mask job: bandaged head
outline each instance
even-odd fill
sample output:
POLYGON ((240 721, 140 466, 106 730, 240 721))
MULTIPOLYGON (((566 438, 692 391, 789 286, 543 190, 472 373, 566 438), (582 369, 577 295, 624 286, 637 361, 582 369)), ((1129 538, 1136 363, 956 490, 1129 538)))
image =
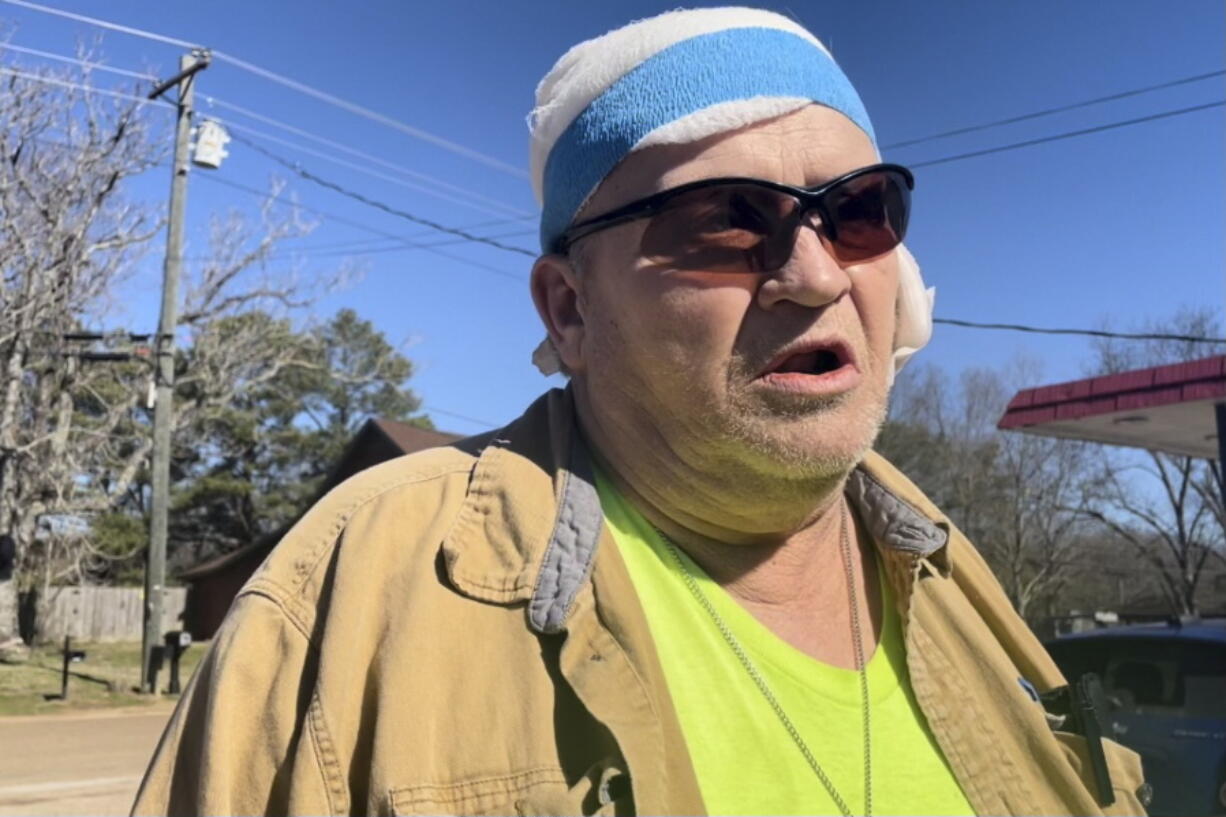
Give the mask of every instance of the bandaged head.
MULTIPOLYGON (((776 13, 751 8, 729 7, 674 11, 636 22, 575 46, 559 59, 537 88, 536 105, 529 118, 531 137, 530 169, 535 193, 542 208, 540 231, 542 253, 548 253, 606 176, 630 153, 652 145, 688 143, 778 117, 815 102, 843 113, 876 143, 870 121, 859 96, 824 46, 802 26, 776 13)), ((892 251, 898 254, 899 285, 893 371, 897 371, 931 337, 933 290, 925 290, 917 263, 903 245, 892 251)), ((533 361, 546 375, 561 370, 557 353, 548 337, 534 352, 533 361)))

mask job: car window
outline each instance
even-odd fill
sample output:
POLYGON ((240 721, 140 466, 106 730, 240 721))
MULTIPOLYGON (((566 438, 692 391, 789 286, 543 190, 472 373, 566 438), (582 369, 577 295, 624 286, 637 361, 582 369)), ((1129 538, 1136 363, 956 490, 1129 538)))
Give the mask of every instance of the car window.
POLYGON ((1203 644, 1201 649, 1186 651, 1180 666, 1180 683, 1183 689, 1184 707, 1190 717, 1226 718, 1226 645, 1203 644))
POLYGON ((1226 718, 1226 644, 1173 637, 1127 637, 1116 635, 1099 638, 1072 639, 1051 644, 1051 655, 1071 681, 1088 671, 1101 676, 1105 694, 1123 710, 1192 718, 1226 718))
POLYGON ((1135 658, 1128 655, 1109 660, 1104 681, 1105 692, 1123 702, 1125 708, 1170 708, 1183 706, 1178 681, 1178 666, 1175 660, 1164 660, 1149 656, 1135 658))

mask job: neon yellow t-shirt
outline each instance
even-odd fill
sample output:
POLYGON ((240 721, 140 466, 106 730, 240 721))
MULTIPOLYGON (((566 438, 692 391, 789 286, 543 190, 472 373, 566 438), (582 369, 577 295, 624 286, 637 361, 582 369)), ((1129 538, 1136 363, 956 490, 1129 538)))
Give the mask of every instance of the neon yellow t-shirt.
MULTIPOLYGON (((708 812, 713 815, 788 814, 835 815, 840 812, 779 719, 706 612, 693 597, 661 536, 603 477, 597 481, 605 517, 643 605, 708 812)), ((863 726, 858 672, 818 662, 774 635, 678 550, 702 590, 750 658, 818 762, 854 814, 864 814, 863 726)), ((882 583, 884 619, 880 643, 867 665, 870 702, 873 812, 878 815, 970 815, 974 813, 930 732, 910 689, 899 622, 882 583)))

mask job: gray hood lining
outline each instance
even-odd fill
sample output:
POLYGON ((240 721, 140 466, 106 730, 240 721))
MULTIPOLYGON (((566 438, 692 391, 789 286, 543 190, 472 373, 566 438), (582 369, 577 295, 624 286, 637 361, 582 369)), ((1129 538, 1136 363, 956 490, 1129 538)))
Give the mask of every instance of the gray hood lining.
POLYGON ((579 591, 588 578, 602 530, 604 519, 589 453, 576 431, 572 435, 568 468, 564 473, 559 511, 528 608, 529 622, 534 630, 544 633, 557 633, 563 629, 567 615, 579 591))
POLYGON ((856 507, 871 536, 885 547, 923 557, 929 557, 947 544, 950 534, 947 526, 932 520, 908 502, 895 494, 862 468, 858 468, 849 475, 846 490, 848 497, 856 507))

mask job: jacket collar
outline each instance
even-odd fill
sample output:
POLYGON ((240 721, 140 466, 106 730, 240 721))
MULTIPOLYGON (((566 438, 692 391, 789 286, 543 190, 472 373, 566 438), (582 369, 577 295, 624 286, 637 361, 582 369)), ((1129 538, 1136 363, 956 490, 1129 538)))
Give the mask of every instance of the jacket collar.
MULTIPOLYGON (((505 604, 526 602, 530 627, 545 634, 562 631, 575 598, 589 578, 604 520, 587 448, 578 431, 571 389, 547 392, 514 422, 483 440, 460 513, 442 545, 444 565, 451 583, 465 595, 487 602, 505 604)), ((914 485, 882 458, 871 452, 849 478, 847 492, 879 548, 933 563, 942 575, 948 576, 952 567, 947 553, 951 524, 914 485)))

